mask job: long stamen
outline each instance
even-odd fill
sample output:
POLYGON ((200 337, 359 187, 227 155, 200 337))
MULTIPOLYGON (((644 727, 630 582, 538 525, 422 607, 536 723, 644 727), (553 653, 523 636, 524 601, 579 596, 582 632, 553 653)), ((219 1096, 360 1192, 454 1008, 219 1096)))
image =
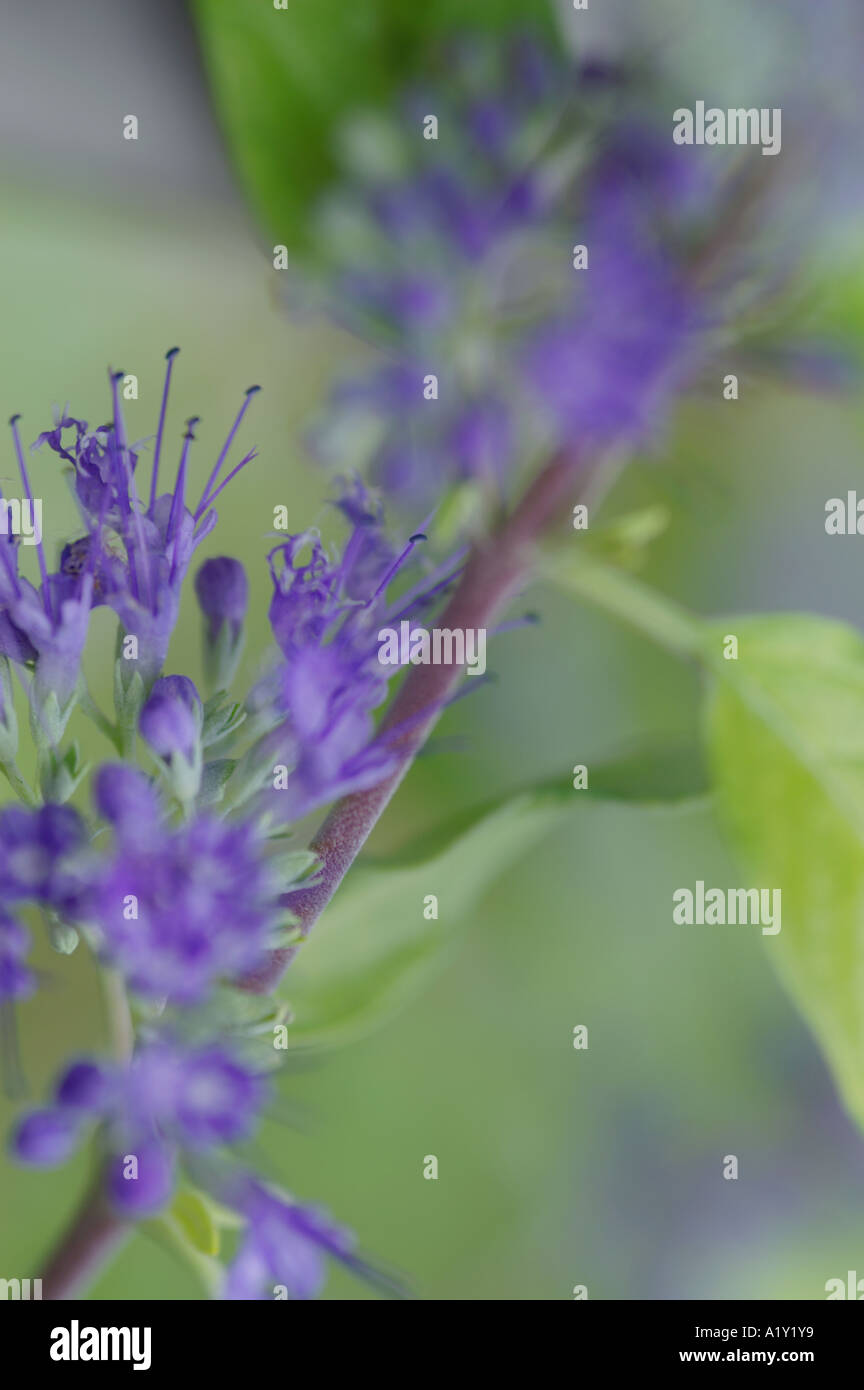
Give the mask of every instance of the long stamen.
POLYGON ((429 539, 424 533, 418 532, 411 536, 403 551, 398 555, 390 566, 373 594, 367 601, 365 606, 370 606, 384 591, 393 577, 409 557, 417 543, 429 539))
POLYGON ((201 417, 190 417, 187 424, 177 475, 166 534, 166 546, 174 540, 174 554, 172 558, 171 579, 176 575, 180 520, 185 504, 185 489, 189 450, 195 438, 194 429, 201 417))
POLYGON ((180 349, 176 347, 166 353, 167 364, 154 452, 154 456, 149 503, 151 512, 156 499, 162 442, 163 437, 170 383, 174 360, 180 349))
POLYGON ((127 503, 127 514, 131 514, 134 534, 134 547, 140 560, 141 569, 144 582, 144 598, 149 608, 152 601, 149 558, 141 519, 140 506, 125 437, 125 425, 119 398, 119 382, 124 378, 122 372, 112 374, 111 380, 114 414, 114 436, 119 455, 120 466, 127 503))
POLYGON ((414 604, 422 602, 424 605, 436 597, 461 576, 464 570, 463 561, 469 552, 466 546, 448 560, 447 564, 438 566, 399 598, 400 609, 397 613, 390 615, 391 621, 396 621, 409 614, 414 604))
MULTIPOLYGON (((19 414, 12 416, 9 422, 13 437, 19 469, 26 497, 31 507, 31 515, 33 515, 34 501, 33 494, 26 466, 18 428, 19 414)), ((42 582, 43 598, 43 604, 46 614, 53 624, 54 618, 48 581, 48 575, 43 544, 41 538, 37 544, 37 554, 42 582)))
POLYGON ((260 386, 254 384, 245 392, 245 398, 209 478, 194 516, 196 521, 211 502, 210 493, 215 483, 222 466, 232 445, 237 432, 253 395, 260 391, 260 386))
POLYGON ((203 512, 211 507, 216 499, 237 474, 251 461, 257 456, 257 448, 253 448, 235 467, 212 493, 205 502, 200 505, 194 516, 195 521, 199 520, 203 512))

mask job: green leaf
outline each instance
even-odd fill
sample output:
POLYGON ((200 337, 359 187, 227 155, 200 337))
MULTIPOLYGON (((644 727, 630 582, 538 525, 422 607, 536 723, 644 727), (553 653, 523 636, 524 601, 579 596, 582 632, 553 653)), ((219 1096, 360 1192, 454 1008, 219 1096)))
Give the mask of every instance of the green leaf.
POLYGON ((652 504, 641 509, 592 526, 584 534, 582 544, 599 557, 625 568, 633 568, 643 561, 647 548, 669 528, 670 510, 662 504, 652 504))
POLYGON ((706 710, 706 735, 718 811, 754 887, 781 890, 781 930, 765 938, 769 953, 825 1053, 850 1112, 864 1126, 864 638, 845 624, 811 616, 736 617, 717 623, 697 619, 670 600, 575 547, 548 555, 541 566, 544 574, 565 589, 624 620, 676 654, 699 659, 713 677, 706 710), (726 659, 723 648, 729 635, 737 637, 737 659, 726 659))
MULTIPOLYGON (((573 790, 568 779, 527 791, 461 815, 390 859, 358 863, 298 953, 277 992, 294 1015, 287 1032, 289 1046, 331 1046, 348 1041, 390 1017, 418 992, 429 974, 443 963, 466 918, 492 882, 566 821, 592 796, 590 770, 588 792, 573 790), (431 895, 437 898, 438 919, 423 915, 431 895)), ((617 791, 611 765, 596 769, 599 796, 616 796, 639 785, 641 796, 664 797, 647 775, 646 767, 635 758, 629 770, 619 767, 617 791)))
POLYGON ((732 619, 706 627, 704 652, 716 678, 708 702, 707 730, 720 814, 754 880, 749 886, 782 889, 782 931, 766 939, 767 948, 826 1053, 847 1104, 860 1123, 864 1123, 864 639, 841 623, 805 616, 732 619), (724 635, 736 634, 739 644, 738 661, 721 659, 724 635))
POLYGON ((634 750, 616 759, 589 767, 589 789, 593 797, 608 801, 621 801, 647 805, 703 798, 709 793, 708 769, 702 748, 695 744, 681 743, 661 746, 648 746, 634 750))
POLYGON ((206 1256, 214 1257, 219 1254, 220 1242, 220 1234, 209 1202, 194 1189, 188 1186, 183 1186, 177 1192, 170 1209, 170 1214, 173 1218, 179 1230, 194 1250, 206 1256))
POLYGON ((539 575, 571 595, 594 605, 631 626, 656 643, 679 655, 705 656, 708 650, 702 646, 704 623, 670 598, 651 588, 613 564, 594 556, 586 545, 571 541, 549 547, 538 562, 539 575))
POLYGON ((205 1253, 190 1239, 187 1227, 177 1216, 172 1209, 162 1215, 142 1222, 138 1226, 139 1231, 185 1264, 198 1281, 209 1299, 217 1299, 225 1269, 213 1255, 205 1253))
MULTIPOLYGON (((390 119, 397 108, 397 93, 416 80, 436 56, 439 37, 465 29, 465 0, 436 0, 436 4, 412 4, 402 0, 294 0, 283 10, 275 10, 268 0, 195 0, 194 8, 215 99, 236 161, 267 229, 277 244, 310 249, 309 211, 337 171, 337 135, 349 113, 380 110, 390 119)), ((528 21, 554 32, 552 6, 545 0, 471 0, 470 27, 474 31, 528 21)))

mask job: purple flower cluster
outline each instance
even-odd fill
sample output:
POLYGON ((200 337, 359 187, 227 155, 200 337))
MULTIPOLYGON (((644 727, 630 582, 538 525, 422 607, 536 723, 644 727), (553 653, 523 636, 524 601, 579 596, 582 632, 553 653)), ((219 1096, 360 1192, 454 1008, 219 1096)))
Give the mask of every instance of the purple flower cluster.
POLYGON ((88 837, 83 821, 71 807, 47 805, 33 810, 15 806, 5 807, 0 814, 0 899, 6 907, 25 902, 37 902, 70 916, 80 915, 88 886, 88 878, 85 866, 88 837))
MULTIPOLYGON (((373 714, 388 692, 378 655, 378 626, 426 611, 443 596, 459 568, 458 560, 406 580, 421 535, 398 547, 387 538, 381 502, 356 479, 335 504, 350 531, 341 554, 331 554, 314 531, 288 537, 268 556, 274 591, 269 611, 278 661, 243 704, 232 704, 221 688, 205 703, 187 675, 160 675, 189 559, 216 519, 211 504, 232 475, 217 482, 245 403, 194 513, 185 508, 185 478, 192 431, 188 430, 173 492, 160 495, 157 480, 173 352, 169 359, 148 504, 137 500, 138 448, 127 447, 114 376, 114 423, 94 432, 70 414, 39 439, 70 465, 87 535, 63 549, 58 575, 45 574, 39 592, 17 578, 16 549, 4 546, 0 596, 8 598, 3 656, 34 667, 42 707, 52 694, 65 713, 41 731, 40 775, 71 796, 82 774, 74 747, 62 750, 66 705, 73 707, 87 616, 98 603, 115 608, 125 633, 139 639, 133 659, 117 656, 117 725, 94 713, 127 760, 102 764, 92 781, 95 826, 68 804, 6 808, 0 818, 0 1000, 23 999, 37 982, 26 962, 29 936, 13 915, 18 904, 37 903, 59 923, 78 927, 147 1013, 159 1013, 161 1036, 142 1028, 129 1064, 77 1063, 62 1076, 52 1105, 23 1118, 14 1148, 21 1161, 44 1166, 62 1162, 95 1125, 102 1138, 107 1196, 125 1216, 156 1213, 169 1202, 181 1158, 197 1182, 225 1181, 224 1147, 250 1134, 267 1094, 262 1077, 273 1061, 272 1048, 246 1062, 260 1043, 233 986, 261 965, 290 927, 290 874, 281 864, 279 838, 269 827, 376 780, 391 766, 392 754, 375 729, 373 714), (135 732, 152 758, 152 777, 134 765, 135 732), (285 788, 271 789, 274 756, 287 764, 285 788), (252 727, 245 755, 233 745, 247 718, 252 727), (231 1049, 212 1039, 214 1024, 232 1036, 231 1049), (221 1015, 239 1007, 239 1032, 221 1015), (253 793, 233 777, 251 769, 253 793), (231 814, 219 813, 226 787, 233 800, 231 814), (22 622, 28 603, 38 618, 22 622)), ((265 1274, 298 1299, 318 1291, 328 1253, 358 1269, 345 1235, 300 1205, 282 1201, 245 1175, 230 1182, 248 1229, 227 1280, 226 1297, 258 1297, 265 1274)), ((248 595, 245 571, 224 555, 201 565, 195 586, 216 675, 236 668, 248 595)))
POLYGON ((699 292, 680 238, 697 238, 719 195, 718 179, 708 177, 703 158, 635 125, 612 130, 598 150, 583 192, 581 243, 590 259, 586 273, 574 276, 577 285, 531 337, 521 358, 528 379, 556 422, 562 438, 583 448, 634 447, 648 442, 677 399, 704 369, 718 320, 707 296, 699 292), (675 226, 668 226, 668 208, 675 209, 675 226))
POLYGON ((331 559, 315 532, 292 535, 268 556, 274 589, 269 612, 273 634, 284 659, 275 677, 274 706, 283 719, 267 746, 286 769, 286 777, 265 800, 277 820, 297 818, 322 803, 381 781, 393 764, 393 746, 375 734, 373 712, 387 696, 387 669, 378 660, 380 627, 421 615, 443 595, 459 571, 458 557, 426 575, 396 598, 388 598, 389 586, 405 571, 424 535, 415 534, 398 550, 387 539, 381 503, 356 480, 337 504, 351 528, 341 555, 331 559))
POLYGON ((171 1197, 178 1153, 200 1154, 245 1139, 251 1133, 267 1097, 266 1081, 220 1045, 189 1046, 162 1039, 141 1046, 126 1066, 92 1061, 75 1062, 59 1079, 53 1106, 27 1114, 14 1135, 14 1151, 22 1161, 35 1166, 54 1166, 65 1161, 96 1122, 105 1127, 108 1193, 119 1211, 134 1217, 156 1213, 171 1197))
POLYGON ((0 985, 0 1001, 25 997, 35 988, 35 975, 25 964, 30 942, 29 932, 13 915, 15 908, 28 903, 38 904, 66 917, 81 916, 89 884, 88 835, 81 819, 70 807, 47 805, 37 809, 9 806, 0 811, 0 985))
POLYGON ((30 947, 30 936, 25 927, 3 909, 0 909, 0 1005, 5 1001, 25 998, 36 989, 36 976, 26 963, 30 947))
POLYGON ((247 1227, 226 1277, 222 1295, 224 1299, 246 1301, 270 1299, 309 1300, 318 1296, 325 1281, 327 1258, 333 1258, 364 1274, 373 1273, 354 1256, 355 1241, 352 1232, 334 1224, 324 1212, 295 1202, 269 1190, 253 1178, 243 1175, 234 1181, 230 1196, 231 1203, 246 1219, 247 1227))
POLYGON ((713 215, 724 191, 699 150, 682 151, 654 131, 654 116, 624 73, 594 62, 567 66, 527 34, 510 45, 463 41, 446 56, 456 77, 456 102, 413 98, 407 112, 405 147, 389 174, 363 175, 350 201, 351 215, 369 224, 360 254, 327 230, 343 223, 328 205, 322 218, 322 237, 339 269, 336 314, 377 343, 389 359, 364 377, 337 384, 327 412, 310 434, 311 452, 326 465, 365 467, 387 492, 408 505, 432 503, 448 486, 468 483, 499 496, 518 467, 556 445, 642 444, 666 417, 673 399, 699 371, 707 351, 709 307, 689 271, 684 242, 713 215), (435 139, 416 138, 428 110, 439 112, 435 139), (586 268, 573 268, 576 246, 586 247, 586 268))
POLYGON ((326 414, 309 435, 313 454, 328 465, 362 467, 387 491, 411 507, 435 504, 449 485, 475 481, 498 495, 530 444, 522 378, 509 351, 510 329, 537 291, 536 268, 523 254, 532 238, 542 240, 557 193, 540 156, 555 137, 555 108, 569 80, 555 59, 525 34, 499 52, 477 41, 455 43, 446 58, 455 80, 448 95, 414 92, 405 100, 403 150, 390 172, 356 170, 353 190, 341 192, 322 209, 320 239, 333 264, 332 313, 341 321, 382 347, 390 360, 364 377, 338 384, 326 414), (363 252, 343 244, 339 230, 346 204, 352 220, 364 220, 363 252), (417 141, 427 110, 439 113, 432 139, 417 141))
MULTIPOLYGON (((37 547, 42 582, 38 589, 18 575, 16 544, 0 545, 0 655, 34 666, 39 706, 52 694, 64 711, 75 692, 91 609, 104 604, 115 610, 125 631, 137 639, 136 670, 148 687, 161 671, 177 618, 181 587, 193 554, 218 520, 213 505, 227 483, 255 456, 252 450, 220 481, 221 472, 256 387, 250 387, 194 511, 187 502, 187 474, 196 418, 188 422, 173 486, 160 492, 160 467, 171 376, 177 350, 169 352, 147 499, 141 497, 139 466, 141 446, 128 444, 120 396, 121 373, 112 374, 113 420, 93 430, 87 422, 65 413, 36 439, 34 450, 46 446, 70 468, 85 533, 64 547, 57 572, 49 573, 41 539, 37 547)), ((26 498, 32 499, 33 493, 15 416, 11 428, 26 498)))
POLYGON ((142 774, 119 763, 101 768, 94 788, 98 809, 114 829, 114 848, 92 883, 88 905, 91 921, 98 928, 106 957, 120 969, 133 990, 148 998, 169 998, 173 1004, 186 1005, 203 1000, 217 981, 236 977, 258 965, 286 914, 277 901, 283 888, 266 856, 266 846, 252 821, 230 822, 203 811, 179 827, 165 823, 153 788, 142 774))
MULTIPOLYGON (((762 160, 760 152, 674 144, 666 95, 646 73, 591 51, 569 64, 523 34, 511 45, 464 41, 446 55, 457 99, 417 97, 408 104, 397 154, 359 162, 352 189, 323 208, 320 236, 340 291, 329 312, 381 348, 385 360, 362 375, 338 383, 308 438, 313 456, 329 467, 365 469, 401 506, 432 505, 453 489, 492 498, 506 497, 514 475, 557 448, 595 457, 608 449, 641 450, 655 445, 683 392, 702 382, 721 351, 728 370, 739 370, 753 354, 766 361, 766 310, 799 266, 805 239, 794 230, 810 223, 799 204, 822 180, 809 136, 782 160, 762 160), (438 112, 436 131, 425 130, 428 111, 438 112)), ((825 374, 821 352, 814 372, 825 374)))

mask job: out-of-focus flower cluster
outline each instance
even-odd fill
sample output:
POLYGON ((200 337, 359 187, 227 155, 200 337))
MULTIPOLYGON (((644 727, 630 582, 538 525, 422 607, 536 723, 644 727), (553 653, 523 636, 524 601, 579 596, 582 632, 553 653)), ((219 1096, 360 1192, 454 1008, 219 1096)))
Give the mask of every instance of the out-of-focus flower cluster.
MULTIPOLYGON (((449 489, 461 490, 469 517, 474 493, 499 500, 550 448, 589 454, 653 446, 682 393, 703 381, 713 362, 736 371, 735 344, 750 341, 763 353, 780 293, 799 266, 802 243, 788 200, 802 185, 802 161, 824 170, 824 158, 809 140, 779 160, 765 160, 758 149, 677 145, 671 137, 675 90, 648 62, 646 51, 609 55, 597 44, 570 62, 523 33, 506 44, 461 39, 442 55, 448 77, 433 91, 410 93, 397 120, 355 118, 343 135, 344 180, 321 210, 319 235, 329 312, 380 351, 374 367, 337 384, 326 410, 309 432, 310 450, 325 465, 365 469, 395 501, 410 507, 438 504, 449 489)), ((818 384, 836 358, 801 350, 818 384)))

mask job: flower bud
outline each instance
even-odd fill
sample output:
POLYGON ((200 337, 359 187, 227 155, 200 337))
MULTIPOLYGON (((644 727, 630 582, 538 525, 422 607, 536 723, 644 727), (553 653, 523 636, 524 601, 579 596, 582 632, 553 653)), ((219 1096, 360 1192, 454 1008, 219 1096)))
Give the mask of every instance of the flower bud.
POLYGON ((176 796, 185 806, 192 802, 199 791, 202 765, 201 733, 203 721, 203 705, 193 682, 184 676, 171 676, 158 679, 139 716, 139 728, 142 736, 153 750, 167 765, 168 776, 176 796))
POLYGON ((21 1161, 34 1166, 52 1167, 63 1163, 77 1147, 80 1133, 77 1119, 73 1114, 54 1109, 43 1109, 31 1113, 22 1120, 13 1138, 13 1152, 21 1161))
POLYGON ((182 675, 157 679, 149 697, 143 707, 139 719, 139 728, 142 736, 157 755, 167 760, 179 753, 189 762, 193 761, 203 718, 202 702, 192 681, 182 675))
POLYGON ((205 620, 204 647, 205 664, 208 680, 215 688, 227 689, 233 679, 242 649, 244 623, 248 600, 248 582, 243 565, 231 557, 216 557, 206 561, 197 572, 195 580, 196 595, 205 620))

